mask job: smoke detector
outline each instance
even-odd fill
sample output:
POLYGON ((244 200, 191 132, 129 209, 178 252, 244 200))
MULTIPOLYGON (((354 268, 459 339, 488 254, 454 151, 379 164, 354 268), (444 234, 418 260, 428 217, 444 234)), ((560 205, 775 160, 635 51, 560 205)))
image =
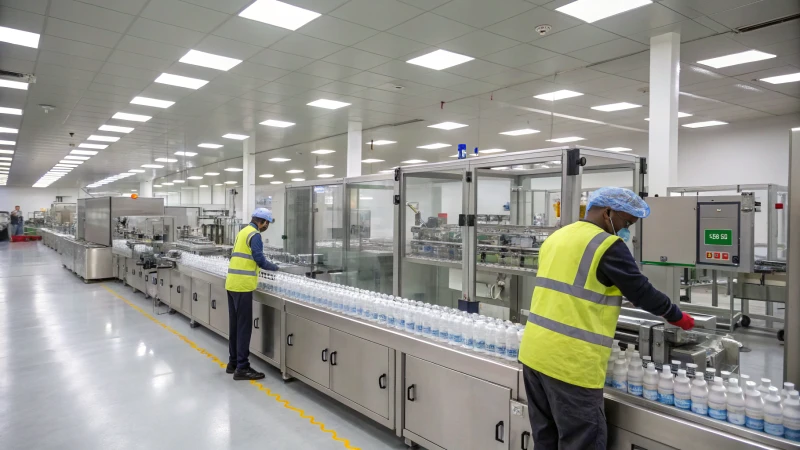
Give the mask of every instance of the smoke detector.
POLYGON ((46 114, 56 109, 56 107, 51 105, 42 104, 38 105, 43 109, 46 114))
POLYGON ((535 30, 540 36, 543 36, 547 34, 552 30, 552 26, 550 25, 544 24, 536 27, 535 30))
POLYGON ((404 86, 400 85, 395 85, 394 88, 396 90, 404 90, 405 88, 404 86))

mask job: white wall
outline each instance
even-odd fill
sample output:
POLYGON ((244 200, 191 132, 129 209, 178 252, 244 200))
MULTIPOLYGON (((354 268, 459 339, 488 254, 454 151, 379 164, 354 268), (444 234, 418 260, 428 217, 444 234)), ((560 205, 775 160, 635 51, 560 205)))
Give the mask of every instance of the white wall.
POLYGON ((52 203, 56 201, 56 196, 63 196, 63 202, 76 202, 78 198, 79 190, 75 189, 41 188, 7 187, 0 187, 0 210, 10 211, 14 209, 15 205, 19 205, 27 220, 29 212, 38 211, 42 209, 49 209, 52 203))

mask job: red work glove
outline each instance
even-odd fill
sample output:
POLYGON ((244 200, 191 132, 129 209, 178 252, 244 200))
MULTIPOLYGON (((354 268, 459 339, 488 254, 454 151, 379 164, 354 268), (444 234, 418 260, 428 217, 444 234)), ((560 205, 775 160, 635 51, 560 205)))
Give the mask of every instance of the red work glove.
POLYGON ((682 317, 678 321, 670 322, 669 323, 675 326, 679 327, 684 330, 690 330, 694 328, 695 322, 693 317, 686 313, 682 311, 682 317))

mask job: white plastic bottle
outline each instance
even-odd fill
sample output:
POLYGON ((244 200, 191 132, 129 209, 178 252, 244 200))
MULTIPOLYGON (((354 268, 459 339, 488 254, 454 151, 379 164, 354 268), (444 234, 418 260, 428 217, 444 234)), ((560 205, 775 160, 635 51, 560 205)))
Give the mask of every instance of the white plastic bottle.
POLYGON ((767 394, 768 396, 769 390, 771 386, 771 380, 766 378, 761 378, 761 385, 759 385, 757 389, 761 394, 762 398, 765 398, 767 394))
POLYGON ((414 320, 414 312, 413 310, 414 306, 408 305, 404 313, 405 321, 405 332, 414 334, 416 327, 414 320))
POLYGON ((440 323, 439 312, 435 310, 431 310, 429 313, 430 317, 430 324, 431 330, 430 335, 432 340, 438 341, 440 334, 440 323))
POLYGON ((691 409, 692 403, 692 387, 684 369, 679 369, 674 382, 674 405, 678 408, 686 410, 691 409))
POLYGON ((692 363, 688 363, 686 364, 687 370, 687 376, 690 378, 696 378, 696 374, 698 366, 697 364, 692 363))
POLYGON ((519 343, 517 335, 517 328, 512 326, 507 328, 505 335, 505 339, 506 349, 505 356, 507 360, 512 361, 517 361, 519 352, 519 343))
POLYGON ((439 317, 439 341, 443 343, 449 343, 449 328, 448 315, 446 312, 442 312, 439 317))
POLYGON ((652 362, 652 357, 650 356, 643 356, 642 359, 642 368, 646 370, 648 364, 652 362))
POLYGON ((378 305, 378 323, 385 326, 387 325, 387 306, 388 306, 386 301, 381 299, 377 301, 378 305))
POLYGON ((612 387, 619 390, 627 391, 627 376, 626 361, 622 354, 620 358, 616 360, 614 365, 612 387))
POLYGON ((627 373, 628 393, 639 397, 643 396, 643 384, 644 370, 639 359, 634 357, 629 364, 627 373))
POLYGON ((712 383, 713 381, 716 376, 716 369, 714 368, 706 368, 705 371, 705 378, 708 383, 712 383))
POLYGON ((497 331, 497 327, 491 322, 489 322, 486 327, 486 338, 485 353, 489 355, 494 355, 496 351, 496 346, 495 335, 497 331))
POLYGON ((771 435, 782 437, 784 436, 783 413, 783 409, 781 403, 780 390, 776 387, 770 387, 767 395, 764 399, 765 403, 764 408, 764 431, 771 435))
POLYGON ((692 382, 691 401, 692 399, 691 409, 694 413, 705 416, 708 415, 708 398, 709 394, 707 384, 703 377, 695 377, 692 382))
POLYGON ((795 390, 795 384, 790 382, 784 382, 783 384, 783 388, 781 392, 782 401, 783 400, 787 399, 791 391, 795 390))
POLYGON ((658 401, 663 404, 672 405, 674 404, 674 385, 673 374, 672 376, 670 365, 664 364, 662 367, 662 372, 660 375, 658 386, 658 401))
MULTIPOLYGON (((387 326, 390 328, 396 328, 396 315, 398 311, 396 302, 390 299, 388 303, 387 314, 387 326)), ((356 308, 356 313, 358 316, 358 308, 356 308)))
POLYGON ((415 329, 414 333, 417 335, 423 335, 423 331, 424 327, 423 322, 423 309, 420 305, 414 308, 415 325, 415 329))
POLYGON ((721 377, 715 377, 709 394, 708 405, 708 416, 714 419, 726 421, 727 419, 727 394, 721 377))
POLYGON ((737 378, 729 378, 728 382, 727 405, 727 418, 728 422, 736 425, 745 426, 745 400, 744 395, 737 378))
POLYGON ((800 442, 800 392, 793 390, 788 395, 783 404, 783 414, 784 436, 787 439, 794 441, 800 442))
POLYGON ((613 374, 616 360, 619 359, 620 351, 617 346, 612 347, 611 355, 607 363, 607 367, 605 383, 606 386, 611 387, 613 386, 613 374))
POLYGON ((643 376, 643 398, 654 401, 658 401, 658 395, 657 388, 658 390, 659 377, 654 364, 655 363, 649 362, 643 376))
POLYGON ((635 347, 633 344, 629 344, 625 352, 625 360, 626 358, 625 364, 626 362, 625 367, 629 365, 635 351, 635 347))
POLYGON ((495 334, 495 356, 501 358, 505 359, 506 349, 506 341, 505 336, 507 327, 503 324, 498 324, 497 330, 495 334))
POLYGON ((677 360, 671 360, 671 371, 675 377, 676 375, 677 377, 677 371, 682 368, 681 367, 681 361, 677 360))
POLYGON ((764 414, 764 403, 760 393, 756 388, 756 383, 752 381, 747 381, 747 389, 745 393, 746 398, 745 403, 745 426, 754 430, 763 431, 764 427, 763 412, 764 414))
POLYGON ((482 320, 477 320, 475 327, 475 336, 474 338, 475 342, 474 347, 477 352, 482 353, 486 353, 486 342, 487 324, 482 320))
POLYGON ((723 380, 723 384, 727 390, 729 384, 729 380, 731 376, 731 372, 727 371, 722 371, 721 370, 720 375, 723 380))

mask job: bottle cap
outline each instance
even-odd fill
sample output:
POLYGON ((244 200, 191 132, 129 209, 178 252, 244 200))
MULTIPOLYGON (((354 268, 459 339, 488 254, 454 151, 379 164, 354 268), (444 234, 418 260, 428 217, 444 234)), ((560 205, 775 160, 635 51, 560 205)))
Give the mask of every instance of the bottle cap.
POLYGON ((663 374, 664 373, 671 373, 671 369, 670 365, 666 364, 665 363, 662 367, 663 374))
POLYGON ((736 378, 731 378, 728 381, 729 385, 729 389, 731 387, 738 387, 738 379, 736 378))
POLYGON ((653 362, 647 364, 647 369, 650 370, 655 370, 655 366, 653 362))
POLYGON ((761 378, 761 381, 762 385, 769 385, 771 384, 771 380, 766 378, 761 378))
POLYGON ((791 382, 784 382, 784 384, 783 385, 786 390, 790 392, 795 389, 794 388, 795 384, 791 382))
POLYGON ((769 389, 769 393, 772 394, 778 395, 779 391, 777 387, 773 386, 772 385, 769 389))
POLYGON ((789 398, 796 400, 800 399, 800 392, 796 391, 798 390, 794 390, 789 393, 789 398))
POLYGON ((715 384, 722 385, 723 381, 724 380, 720 377, 714 377, 713 381, 714 383, 715 384))
POLYGON ((686 377, 686 371, 683 369, 679 369, 677 372, 678 376, 681 377, 686 377))
POLYGON ((699 366, 696 364, 692 363, 688 363, 686 364, 687 368, 691 368, 695 369, 699 366))
POLYGON ((671 364, 677 367, 680 367, 681 363, 681 361, 677 360, 673 360, 672 359, 671 364))

